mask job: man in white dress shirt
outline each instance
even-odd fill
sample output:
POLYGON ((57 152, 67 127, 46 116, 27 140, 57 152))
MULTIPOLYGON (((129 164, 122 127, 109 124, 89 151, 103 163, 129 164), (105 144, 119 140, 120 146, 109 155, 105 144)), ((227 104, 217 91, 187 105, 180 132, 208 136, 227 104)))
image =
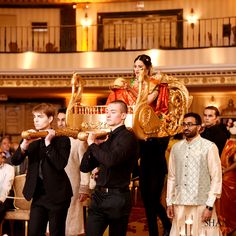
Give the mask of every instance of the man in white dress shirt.
POLYGON ((6 161, 6 156, 4 152, 0 148, 0 223, 3 220, 5 213, 9 208, 11 206, 10 199, 7 199, 7 197, 12 187, 15 175, 15 172, 14 167, 4 162, 6 161))
POLYGON ((221 234, 217 217, 214 206, 216 198, 220 197, 222 185, 222 176, 221 165, 217 146, 212 142, 201 137, 199 134, 201 127, 201 117, 195 113, 188 113, 184 116, 183 127, 183 133, 185 138, 173 145, 170 154, 168 175, 167 188, 167 216, 172 219, 172 226, 170 234, 172 236, 180 235, 203 236, 217 236, 221 234))

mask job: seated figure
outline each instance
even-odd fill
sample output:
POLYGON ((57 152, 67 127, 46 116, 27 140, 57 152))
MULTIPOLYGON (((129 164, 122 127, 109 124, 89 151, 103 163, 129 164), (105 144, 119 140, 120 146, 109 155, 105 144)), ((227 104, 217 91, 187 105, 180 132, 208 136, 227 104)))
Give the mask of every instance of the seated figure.
POLYGON ((104 106, 88 106, 81 104, 81 99, 84 83, 81 77, 76 72, 72 78, 72 92, 71 99, 68 106, 67 113, 67 119, 68 127, 82 131, 101 130, 107 130, 106 122, 104 122, 105 112, 107 105, 114 100, 122 100, 129 106, 128 119, 126 119, 126 126, 131 128, 139 139, 144 140, 148 138, 172 136, 177 133, 182 132, 182 128, 181 124, 184 116, 191 104, 192 98, 189 94, 187 89, 183 83, 176 78, 163 74, 151 75, 152 66, 151 59, 148 55, 142 54, 137 57, 134 61, 134 77, 131 81, 127 81, 123 78, 117 78, 111 88, 111 91, 104 106))
POLYGON ((115 81, 108 98, 106 104, 107 105, 112 101, 118 99, 124 101, 127 105, 131 106, 136 104, 137 99, 139 90, 139 77, 142 72, 144 76, 144 80, 149 81, 149 89, 147 98, 147 102, 154 110, 157 114, 161 112, 165 114, 168 112, 168 102, 169 92, 167 83, 161 83, 160 78, 162 76, 158 75, 152 76, 151 74, 152 66, 151 59, 148 55, 142 54, 137 57, 134 61, 134 78, 129 83, 124 79, 119 77, 115 81))

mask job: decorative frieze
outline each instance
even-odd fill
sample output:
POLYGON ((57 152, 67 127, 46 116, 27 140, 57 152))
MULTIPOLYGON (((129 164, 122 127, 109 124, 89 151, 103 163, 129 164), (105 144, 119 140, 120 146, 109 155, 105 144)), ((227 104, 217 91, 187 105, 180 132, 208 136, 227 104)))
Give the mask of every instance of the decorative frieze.
MULTIPOLYGON (((0 74, 0 86, 3 88, 15 88, 19 87, 24 88, 49 88, 53 87, 58 88, 64 88, 71 87, 71 82, 72 74, 64 73, 66 74, 42 74, 39 72, 38 74, 32 73, 32 75, 28 74, 0 74)), ((201 72, 198 71, 194 72, 166 72, 167 74, 175 77, 182 81, 187 87, 197 87, 224 86, 236 86, 236 71, 206 72, 201 72)), ((107 89, 112 85, 114 80, 118 77, 122 77, 127 79, 131 79, 133 75, 132 73, 124 73, 96 74, 82 73, 81 76, 85 81, 85 88, 102 88, 107 89)))
MULTIPOLYGON (((67 4, 86 3, 89 1, 85 0, 0 0, 0 4, 10 4, 8 5, 19 4, 17 5, 22 4, 22 5, 25 4, 67 4)), ((100 2, 118 2, 121 0, 93 0, 88 2, 95 2, 93 3, 100 2)), ((125 1, 129 1, 127 0, 122 0, 125 1)))

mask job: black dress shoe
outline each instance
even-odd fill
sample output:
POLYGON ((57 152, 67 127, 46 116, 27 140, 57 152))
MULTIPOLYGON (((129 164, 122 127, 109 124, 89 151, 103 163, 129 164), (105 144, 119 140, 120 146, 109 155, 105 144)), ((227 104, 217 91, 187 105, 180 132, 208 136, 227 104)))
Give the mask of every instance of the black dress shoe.
POLYGON ((164 229, 163 236, 169 236, 170 232, 170 229, 164 229))

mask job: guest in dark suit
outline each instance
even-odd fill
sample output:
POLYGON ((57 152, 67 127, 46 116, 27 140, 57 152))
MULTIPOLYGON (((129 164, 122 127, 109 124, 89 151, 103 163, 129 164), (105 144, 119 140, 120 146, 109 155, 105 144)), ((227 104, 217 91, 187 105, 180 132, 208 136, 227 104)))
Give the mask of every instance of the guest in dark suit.
POLYGON ((11 164, 11 158, 14 152, 14 151, 11 147, 11 141, 10 136, 5 136, 1 138, 0 143, 0 147, 5 154, 6 158, 5 163, 10 164, 11 164))
POLYGON ((215 143, 218 148, 219 152, 219 155, 220 157, 228 137, 226 128, 219 124, 219 118, 220 114, 218 108, 214 106, 207 106, 204 110, 203 116, 204 124, 204 129, 202 133, 200 134, 201 136, 202 137, 211 141, 215 143))
POLYGON ((18 148, 12 157, 12 163, 15 165, 20 165, 28 155, 28 169, 23 194, 27 200, 32 200, 29 225, 29 236, 40 236, 45 235, 47 223, 49 221, 50 236, 61 236, 65 235, 65 224, 68 208, 70 204, 72 193, 71 185, 64 169, 67 164, 70 152, 70 141, 68 137, 55 137, 55 130, 51 129, 51 124, 54 118, 55 112, 53 105, 45 103, 43 103, 34 107, 32 111, 34 124, 36 130, 31 130, 32 132, 41 131, 47 131, 48 133, 45 138, 31 139, 23 139, 18 148))
POLYGON ((165 155, 169 140, 169 137, 164 137, 160 138, 149 138, 146 140, 140 140, 140 189, 146 213, 148 226, 149 230, 149 236, 156 236, 160 235, 158 228, 157 217, 159 217, 163 225, 164 231, 163 235, 168 236, 171 228, 171 223, 167 216, 166 211, 164 207, 161 202, 161 196, 164 185, 165 179, 167 172, 167 167, 165 155))
POLYGON ((87 141, 89 146, 83 157, 80 169, 83 172, 89 172, 98 166, 99 170, 97 177, 95 190, 92 196, 88 212, 88 218, 86 228, 86 236, 102 236, 108 225, 109 227, 109 236, 125 236, 127 230, 128 220, 131 208, 131 197, 129 187, 131 174, 138 155, 138 143, 134 134, 125 127, 124 122, 127 115, 127 106, 123 101, 115 100, 108 105, 107 109, 106 120, 112 131, 107 140, 100 144, 99 144, 94 133, 90 133, 87 141))

